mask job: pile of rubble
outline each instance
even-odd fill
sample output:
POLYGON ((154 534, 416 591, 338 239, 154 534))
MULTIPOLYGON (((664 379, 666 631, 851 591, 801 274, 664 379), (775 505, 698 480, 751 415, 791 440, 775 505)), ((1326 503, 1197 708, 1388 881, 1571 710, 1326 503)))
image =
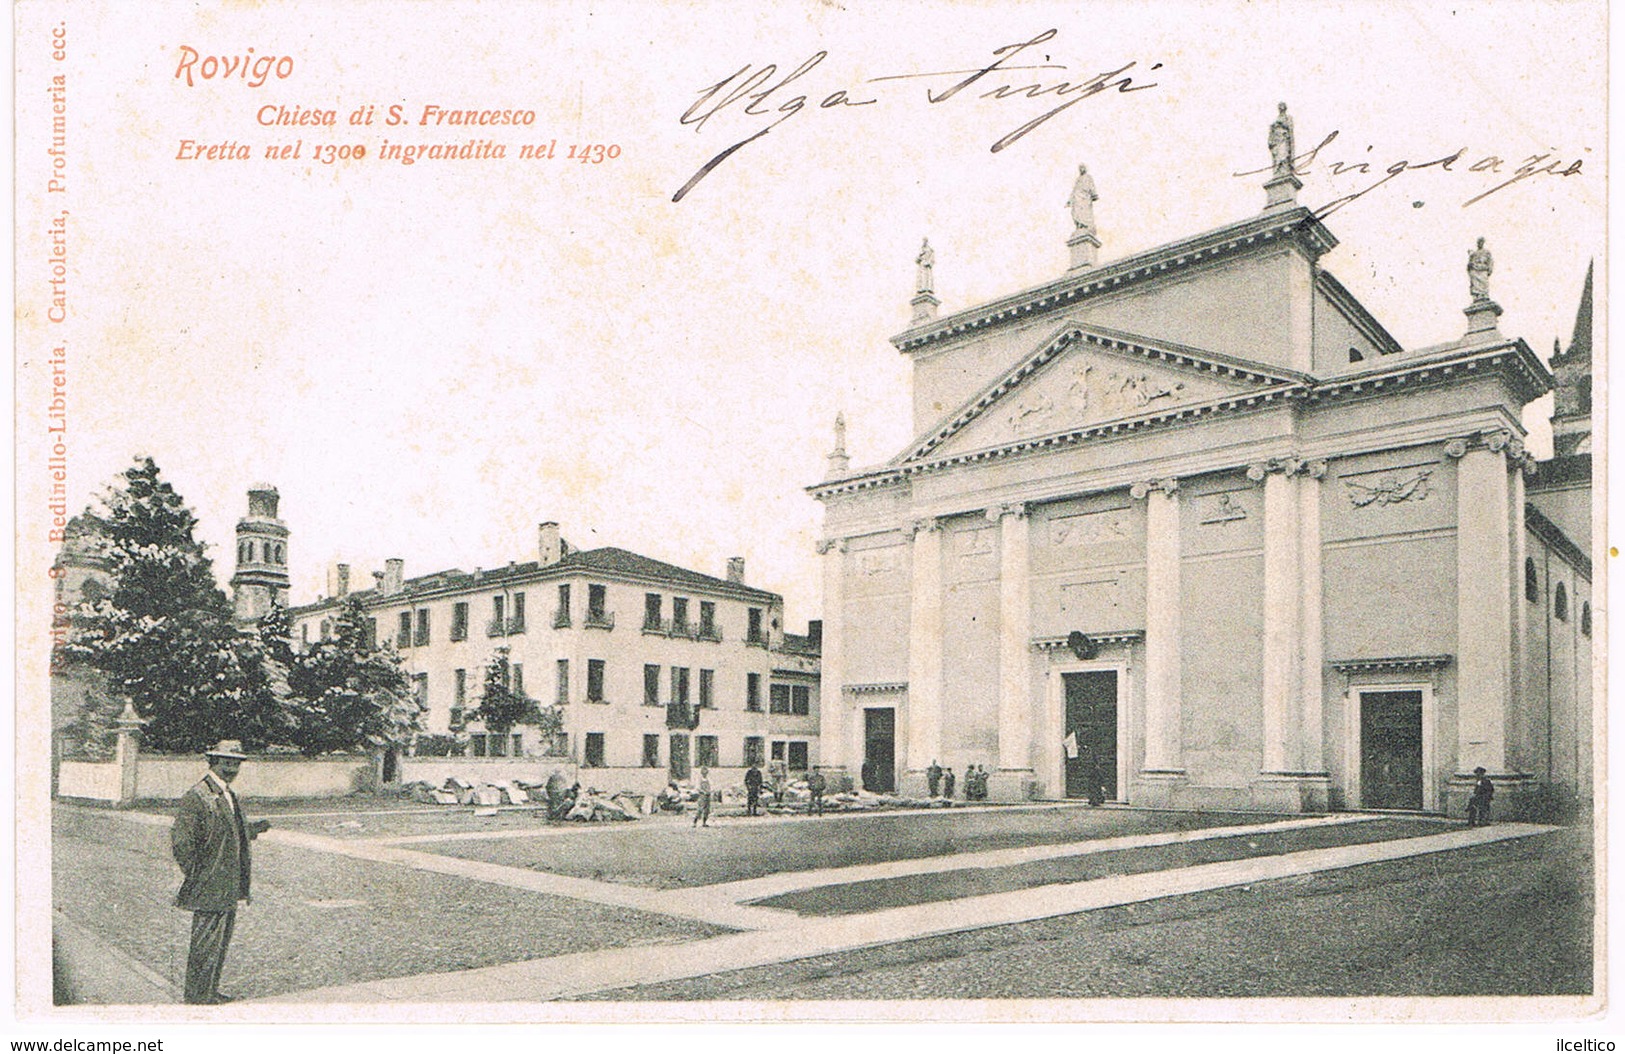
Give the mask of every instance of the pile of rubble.
POLYGON ((532 782, 518 779, 476 783, 460 776, 449 776, 440 787, 421 781, 403 785, 401 793, 412 800, 428 804, 476 807, 476 815, 494 814, 497 806, 538 805, 547 818, 579 822, 631 821, 655 811, 658 801, 652 796, 627 793, 606 794, 594 788, 581 788, 579 784, 566 788, 556 785, 550 798, 547 782, 532 782))

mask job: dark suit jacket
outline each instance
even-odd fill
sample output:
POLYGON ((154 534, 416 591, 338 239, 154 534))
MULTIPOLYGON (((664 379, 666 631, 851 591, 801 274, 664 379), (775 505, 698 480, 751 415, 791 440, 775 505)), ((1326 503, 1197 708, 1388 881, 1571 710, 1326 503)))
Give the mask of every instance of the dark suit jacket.
POLYGON ((239 900, 248 900, 250 888, 250 837, 240 807, 234 809, 231 801, 206 777, 185 793, 171 833, 172 852, 185 877, 175 901, 177 906, 187 910, 220 912, 234 910, 239 900))

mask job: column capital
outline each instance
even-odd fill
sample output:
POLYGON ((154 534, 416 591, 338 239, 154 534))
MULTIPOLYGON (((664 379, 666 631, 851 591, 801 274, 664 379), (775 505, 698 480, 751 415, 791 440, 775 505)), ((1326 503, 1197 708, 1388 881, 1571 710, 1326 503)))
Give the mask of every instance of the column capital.
POLYGON ((820 555, 825 555, 832 551, 843 553, 847 552, 848 544, 846 538, 828 538, 815 541, 815 550, 820 555))
POLYGON ((1252 463, 1247 466, 1245 473, 1248 479, 1256 483, 1262 482, 1269 473, 1278 472, 1285 476, 1304 475, 1314 479, 1323 479, 1328 467, 1325 459, 1304 459, 1294 455, 1289 455, 1252 463))
POLYGON ((1143 500, 1153 491, 1159 491, 1171 498, 1177 497, 1179 482, 1177 478, 1171 477, 1134 482, 1130 487, 1130 496, 1136 500, 1143 500))
POLYGON ((1444 443, 1443 451, 1446 456, 1455 459, 1460 459, 1472 450, 1486 450, 1492 453, 1505 454, 1512 463, 1521 464, 1528 455, 1523 440, 1508 429, 1487 429, 1480 432, 1451 439, 1444 443))
POLYGON ((1014 502, 990 506, 985 512, 986 519, 991 523, 998 524, 1007 516, 1022 519, 1027 517, 1029 511, 1027 502, 1014 502))
POLYGON ((941 530, 942 526, 941 520, 936 517, 924 517, 910 522, 904 527, 904 531, 911 539, 922 533, 933 533, 941 530))

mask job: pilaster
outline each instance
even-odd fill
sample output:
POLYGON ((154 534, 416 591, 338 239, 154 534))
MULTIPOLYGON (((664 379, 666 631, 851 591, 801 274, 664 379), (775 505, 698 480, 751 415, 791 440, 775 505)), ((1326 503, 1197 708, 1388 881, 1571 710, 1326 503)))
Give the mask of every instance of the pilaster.
POLYGON ((1252 789, 1253 803, 1258 807, 1296 811, 1325 809, 1329 787, 1323 748, 1321 581, 1319 521, 1319 481, 1325 474, 1326 463, 1287 457, 1249 466, 1248 477, 1264 486, 1264 620, 1261 711, 1262 723, 1261 772, 1252 789))
POLYGON ((821 557, 823 577, 823 631, 820 660, 820 752, 822 768, 855 770, 862 758, 853 758, 850 752, 851 736, 850 726, 854 716, 844 697, 845 563, 846 543, 844 539, 830 539, 818 542, 817 549, 821 557))
POLYGON ((907 700, 907 765, 910 788, 917 780, 923 788, 924 771, 941 753, 941 691, 943 630, 941 524, 935 519, 923 519, 912 524, 912 573, 910 607, 909 672, 907 700))
POLYGON ((1147 501, 1146 592, 1145 757, 1141 777, 1162 783, 1184 776, 1181 716, 1181 551, 1177 479, 1166 479, 1133 484, 1130 496, 1147 501))
POLYGON ((1514 575, 1512 533, 1506 518, 1512 495, 1506 454, 1508 434, 1495 432, 1476 442, 1456 441, 1446 446, 1447 455, 1458 458, 1457 477, 1458 622, 1457 633, 1458 739, 1454 770, 1461 776, 1482 765, 1493 776, 1507 773, 1507 710, 1514 692, 1512 643, 1514 602, 1520 603, 1521 569, 1514 575))
POLYGON ((998 770, 990 781, 989 796, 1003 800, 1026 800, 1034 778, 1032 751, 1031 647, 1030 574, 1030 524, 1025 504, 1016 503, 988 510, 987 517, 1000 525, 1000 621, 998 739, 998 770))

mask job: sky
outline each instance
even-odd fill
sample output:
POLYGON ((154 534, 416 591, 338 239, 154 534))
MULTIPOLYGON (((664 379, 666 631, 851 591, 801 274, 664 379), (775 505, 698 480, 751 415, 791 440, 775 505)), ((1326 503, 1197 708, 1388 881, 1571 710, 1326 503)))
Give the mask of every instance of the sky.
POLYGON ((224 582, 250 484, 274 483, 288 524, 295 603, 324 592, 328 564, 347 561, 363 585, 387 557, 404 557, 408 575, 533 559, 537 522, 553 519, 576 546, 614 545, 720 576, 728 556, 745 556, 749 583, 784 593, 790 630, 819 615, 821 507, 802 489, 823 477, 835 413, 844 411, 854 466, 884 462, 909 442, 909 366, 888 340, 906 326, 920 240, 930 236, 943 314, 1060 276, 1067 266, 1068 196, 1078 162, 1090 165, 1104 262, 1258 213, 1266 137, 1278 100, 1291 106, 1300 152, 1336 133, 1306 170, 1300 200, 1316 208, 1373 185, 1398 161, 1417 165, 1465 150, 1454 164, 1403 172, 1326 217, 1342 244, 1321 261, 1409 348, 1454 339, 1464 328, 1466 253, 1481 235, 1494 253, 1502 329, 1545 353, 1569 332, 1588 260, 1604 266, 1605 30, 1601 4, 842 3, 784 3, 746 17, 724 4, 22 5, 19 38, 19 559, 24 579, 48 565, 50 348, 66 346, 66 506, 79 511, 139 453, 152 455, 194 509, 224 582), (1056 96, 985 98, 998 85, 1081 83, 1101 73, 1136 88, 1085 97, 995 151, 992 146, 1059 103, 1056 96), (473 138, 507 145, 504 160, 383 160, 385 143, 464 143, 473 138), (534 111, 530 127, 438 128, 417 124, 426 106, 534 111), (68 211, 67 319, 48 322, 50 221, 68 211), (50 170, 50 81, 67 70, 66 159, 50 170), (265 107, 333 111, 338 126, 261 126, 265 107), (233 67, 255 75, 203 77, 205 56, 288 59, 233 67), (176 156, 233 141, 251 149, 247 162, 176 156), (771 64, 756 90, 799 76, 758 102, 728 94, 771 64), (316 157, 317 144, 366 147, 362 160, 316 157), (1472 202, 1538 155, 1540 172, 1472 202), (952 92, 1006 44, 1005 67, 952 92), (265 159, 265 147, 299 141, 299 159, 265 159), (682 195, 673 197, 711 158, 744 141, 682 195), (518 158, 528 142, 553 144, 553 158, 518 158), (566 156, 579 143, 604 147, 581 162, 566 156), (54 172, 67 189, 39 192, 54 172), (374 124, 347 124, 366 105, 374 124))

